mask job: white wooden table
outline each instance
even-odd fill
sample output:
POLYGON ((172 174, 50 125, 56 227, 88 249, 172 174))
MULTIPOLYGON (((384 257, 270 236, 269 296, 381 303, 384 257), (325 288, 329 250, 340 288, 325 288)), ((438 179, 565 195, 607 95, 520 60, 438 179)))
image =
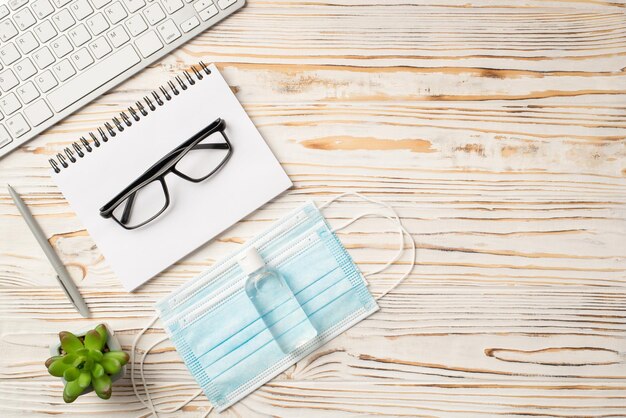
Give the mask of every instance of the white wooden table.
MULTIPOLYGON (((309 199, 323 200, 346 190, 362 190, 397 207, 419 247, 418 264, 405 284, 380 302, 382 309, 226 412, 223 416, 459 416, 499 415, 544 416, 626 416, 626 384, 626 2, 585 0, 525 1, 382 0, 270 1, 251 0, 242 11, 0 161, 0 416, 146 417, 146 411, 133 396, 128 378, 117 383, 109 402, 89 395, 68 406, 61 401, 62 383, 47 374, 43 364, 56 333, 106 321, 117 330, 126 349, 153 311, 153 303, 236 248, 278 217, 309 199), (134 99, 199 60, 215 62, 293 180, 294 188, 131 294, 124 292, 99 251, 52 181, 46 159, 131 104, 134 99), (95 315, 91 320, 81 319, 64 297, 51 269, 5 191, 8 182, 22 194, 75 279, 95 315)), ((147 379, 160 407, 175 405, 198 388, 169 342, 148 357, 147 379)), ((394 252, 395 236, 383 232, 389 225, 372 218, 340 237, 364 271, 385 262, 394 252)), ((407 269, 407 255, 391 271, 371 279, 373 293, 380 292, 407 269)), ((328 212, 334 224, 365 206, 351 201, 328 212)), ((200 417, 211 405, 200 397, 174 416, 200 417)), ((164 336, 157 329, 142 342, 142 348, 164 336)))

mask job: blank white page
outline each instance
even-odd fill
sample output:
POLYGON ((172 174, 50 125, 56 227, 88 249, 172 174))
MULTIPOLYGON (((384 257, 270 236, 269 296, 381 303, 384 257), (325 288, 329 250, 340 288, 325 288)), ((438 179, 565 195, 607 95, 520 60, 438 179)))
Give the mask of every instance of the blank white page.
POLYGON ((131 291, 167 267, 234 224, 291 186, 290 180, 215 66, 210 65, 211 73, 184 90, 156 109, 97 148, 52 176, 127 291, 131 291), (232 156, 222 169, 201 183, 188 182, 171 173, 166 176, 171 202, 167 210, 153 222, 134 230, 125 230, 112 219, 102 218, 99 213, 100 208, 167 153, 218 118, 223 118, 226 124, 225 132, 233 147, 232 156))

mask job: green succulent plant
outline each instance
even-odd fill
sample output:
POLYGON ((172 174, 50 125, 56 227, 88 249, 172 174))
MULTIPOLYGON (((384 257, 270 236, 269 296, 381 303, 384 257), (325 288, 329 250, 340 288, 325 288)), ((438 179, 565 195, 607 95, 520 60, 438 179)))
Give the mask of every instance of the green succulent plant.
POLYGON ((59 335, 62 351, 61 355, 50 357, 45 364, 51 376, 62 377, 67 381, 62 395, 65 402, 70 403, 77 399, 91 385, 99 397, 103 399, 109 399, 112 393, 111 382, 111 377, 120 372, 122 367, 128 362, 129 358, 128 354, 122 351, 110 351, 106 345, 108 338, 108 333, 104 324, 100 324, 94 329, 87 332, 84 337, 79 338, 70 332, 62 331, 59 335))

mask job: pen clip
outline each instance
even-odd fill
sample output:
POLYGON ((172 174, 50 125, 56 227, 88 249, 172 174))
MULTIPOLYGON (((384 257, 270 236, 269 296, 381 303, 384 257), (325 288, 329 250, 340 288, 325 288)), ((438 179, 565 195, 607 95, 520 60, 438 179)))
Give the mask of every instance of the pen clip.
POLYGON ((57 274, 56 278, 67 297, 77 310, 80 312, 80 308, 77 306, 76 302, 68 290, 63 282, 57 274))

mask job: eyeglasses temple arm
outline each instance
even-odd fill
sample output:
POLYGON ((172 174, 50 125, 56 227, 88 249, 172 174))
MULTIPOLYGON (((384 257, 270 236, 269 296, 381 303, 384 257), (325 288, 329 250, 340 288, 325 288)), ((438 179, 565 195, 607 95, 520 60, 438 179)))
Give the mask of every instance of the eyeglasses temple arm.
POLYGON ((129 220, 132 209, 137 193, 132 193, 129 197, 125 206, 124 211, 120 220, 121 224, 126 224, 129 220))
POLYGON ((215 144, 216 143, 213 143, 209 144, 198 144, 194 146, 194 149, 229 149, 229 145, 225 143, 221 143, 215 144))

